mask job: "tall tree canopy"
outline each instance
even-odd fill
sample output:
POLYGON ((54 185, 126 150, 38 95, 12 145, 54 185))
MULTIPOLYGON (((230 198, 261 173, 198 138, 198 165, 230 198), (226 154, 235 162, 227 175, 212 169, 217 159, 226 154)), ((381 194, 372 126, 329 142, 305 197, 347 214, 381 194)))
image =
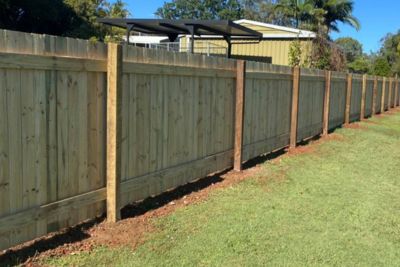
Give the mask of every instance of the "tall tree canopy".
POLYGON ((286 26, 302 28, 320 32, 327 36, 333 31, 338 31, 338 22, 349 24, 359 30, 360 24, 357 19, 353 16, 354 0, 173 0, 170 2, 165 2, 163 6, 157 9, 155 15, 161 18, 172 19, 237 19, 244 18, 286 26))
POLYGON ((332 31, 339 32, 338 23, 339 22, 349 25, 353 27, 357 30, 359 30, 361 26, 357 18, 352 14, 354 9, 354 0, 312 0, 315 8, 323 11, 324 12, 319 14, 323 17, 322 22, 326 28, 328 35, 332 31))
POLYGON ((229 19, 234 20, 239 19, 243 17, 243 9, 241 3, 237 0, 174 0, 171 2, 165 2, 163 6, 157 9, 155 15, 161 18, 170 19, 204 19, 202 20, 211 19, 229 19))
POLYGON ((363 55, 363 49, 362 44, 358 41, 350 37, 346 37, 335 40, 335 42, 344 52, 346 56, 346 58, 348 62, 352 62, 363 55))
POLYGON ((121 0, 117 0, 112 4, 106 0, 0 0, 0 28, 37 33, 42 33, 82 38, 90 38, 103 39, 109 35, 114 35, 115 29, 104 27, 96 22, 96 19, 102 17, 126 17, 129 13, 125 7, 125 5, 121 0))
POLYGON ((393 34, 387 34, 382 40, 382 46, 379 52, 380 57, 381 56, 382 60, 384 60, 388 63, 391 68, 391 72, 394 73, 400 73, 400 29, 397 33, 393 34))
POLYGON ((294 26, 308 29, 328 35, 333 31, 339 31, 338 24, 340 22, 351 25, 358 30, 360 27, 359 21, 353 16, 354 4, 354 0, 279 0, 275 6, 275 10, 281 11, 285 16, 291 19, 290 21, 293 27, 294 26))

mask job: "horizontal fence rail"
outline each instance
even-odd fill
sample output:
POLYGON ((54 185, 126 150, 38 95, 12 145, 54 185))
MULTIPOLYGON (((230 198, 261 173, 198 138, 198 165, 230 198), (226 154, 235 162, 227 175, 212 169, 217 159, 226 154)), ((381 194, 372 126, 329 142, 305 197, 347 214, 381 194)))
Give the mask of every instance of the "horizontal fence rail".
POLYGON ((301 141, 319 135, 327 135, 329 131, 348 123, 365 119, 400 105, 399 82, 397 78, 371 76, 279 66, 262 63, 238 61, 219 57, 211 57, 109 44, 95 43, 82 40, 1 30, 0 35, 0 152, 0 250, 97 217, 106 212, 109 222, 120 220, 120 209, 127 204, 153 196, 216 172, 232 168, 240 172, 245 161, 287 147, 294 148, 301 141))

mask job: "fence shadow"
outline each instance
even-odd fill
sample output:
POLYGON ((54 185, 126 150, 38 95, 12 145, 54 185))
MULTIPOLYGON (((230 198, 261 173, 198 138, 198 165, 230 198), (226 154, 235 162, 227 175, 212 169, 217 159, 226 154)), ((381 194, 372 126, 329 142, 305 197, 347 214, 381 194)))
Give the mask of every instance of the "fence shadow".
POLYGON ((89 236, 85 231, 102 221, 105 218, 103 217, 88 221, 55 234, 51 234, 51 237, 37 239, 36 241, 29 241, 27 245, 23 245, 19 246, 15 249, 12 248, 8 250, 3 254, 0 254, 0 266, 12 266, 21 264, 25 262, 29 259, 40 253, 51 250, 63 245, 75 243, 83 240, 88 238, 89 236))

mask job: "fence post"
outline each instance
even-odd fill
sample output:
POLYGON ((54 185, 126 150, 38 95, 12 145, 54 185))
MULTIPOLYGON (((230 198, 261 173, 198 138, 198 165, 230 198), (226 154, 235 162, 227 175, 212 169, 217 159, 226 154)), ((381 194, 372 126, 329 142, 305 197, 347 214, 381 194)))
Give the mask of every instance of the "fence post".
POLYGON ((236 86, 236 92, 235 115, 235 131, 234 162, 234 171, 241 171, 242 169, 243 138, 244 112, 245 98, 246 66, 246 62, 243 60, 238 60, 237 63, 236 86))
POLYGON ((365 119, 365 106, 366 94, 367 76, 366 74, 363 75, 362 86, 362 92, 361 103, 360 120, 361 121, 365 119))
POLYGON ((381 105, 381 113, 382 115, 385 111, 384 102, 385 102, 385 98, 386 84, 386 77, 383 77, 382 90, 381 105))
POLYGON ((290 137, 290 148, 295 148, 297 143, 297 131, 298 111, 299 92, 300 82, 300 67, 296 65, 293 69, 293 81, 292 102, 291 120, 290 137))
POLYGON ((108 43, 107 77, 108 90, 107 91, 107 145, 106 149, 107 157, 106 167, 107 183, 107 220, 110 222, 115 222, 120 220, 120 181, 121 177, 120 166, 120 156, 118 151, 120 146, 121 108, 122 66, 122 46, 118 44, 108 43))
POLYGON ((378 83, 378 79, 376 75, 374 78, 373 94, 372 99, 372 116, 375 116, 376 114, 376 105, 377 95, 378 83))
POLYGON ((325 87, 324 102, 323 121, 323 136, 325 136, 328 134, 329 126, 329 111, 330 101, 331 81, 331 75, 332 75, 331 71, 325 71, 325 87))
POLYGON ((346 125, 350 123, 350 109, 351 103, 352 85, 352 74, 350 73, 348 73, 347 78, 347 82, 346 99, 345 117, 345 123, 346 125))

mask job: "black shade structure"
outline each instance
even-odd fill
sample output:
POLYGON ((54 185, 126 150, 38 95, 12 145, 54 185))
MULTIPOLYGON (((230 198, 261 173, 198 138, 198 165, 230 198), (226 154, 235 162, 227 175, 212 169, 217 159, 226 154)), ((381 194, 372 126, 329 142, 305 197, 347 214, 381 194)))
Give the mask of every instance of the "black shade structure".
POLYGON ((186 34, 191 35, 191 52, 194 53, 194 40, 195 36, 211 37, 220 36, 228 42, 228 57, 232 56, 231 55, 232 40, 261 40, 262 36, 262 33, 253 30, 238 24, 237 24, 230 20, 188 20, 184 19, 180 20, 156 19, 131 19, 109 18, 97 19, 101 23, 126 29, 127 33, 127 42, 129 43, 130 32, 133 31, 149 34, 163 35, 167 36, 172 43, 179 35, 186 34))

